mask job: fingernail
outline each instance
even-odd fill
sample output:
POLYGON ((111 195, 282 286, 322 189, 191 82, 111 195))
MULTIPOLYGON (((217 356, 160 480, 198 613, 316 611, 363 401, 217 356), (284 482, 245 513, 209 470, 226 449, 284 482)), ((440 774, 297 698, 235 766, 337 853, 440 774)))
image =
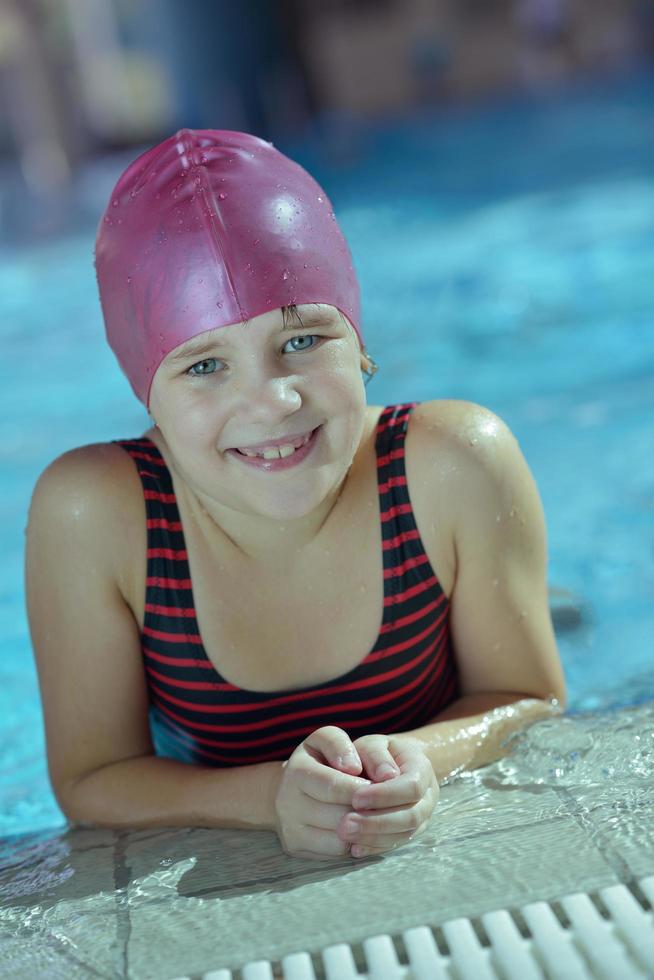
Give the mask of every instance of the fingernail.
POLYGON ((348 835, 355 834, 360 830, 361 824, 359 820, 355 817, 350 816, 346 819, 344 823, 343 828, 344 833, 348 835))
POLYGON ((342 761, 343 765, 350 767, 358 767, 361 765, 361 761, 358 755, 355 751, 349 751, 342 757, 342 761))
POLYGON ((390 777, 394 777, 399 773, 399 769, 398 769, 389 763, 382 763, 377 769, 376 773, 378 778, 390 777))

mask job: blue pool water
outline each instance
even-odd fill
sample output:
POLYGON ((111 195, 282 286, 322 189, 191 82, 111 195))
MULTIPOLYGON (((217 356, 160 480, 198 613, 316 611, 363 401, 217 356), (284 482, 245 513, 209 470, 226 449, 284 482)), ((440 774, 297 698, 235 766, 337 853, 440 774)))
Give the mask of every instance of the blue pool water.
MULTIPOLYGON (((497 411, 515 431, 541 490, 549 527, 551 586, 571 592, 581 621, 558 636, 574 712, 633 704, 652 698, 654 691, 654 167, 654 78, 640 77, 601 90, 596 86, 537 102, 517 102, 421 116, 342 137, 338 156, 349 155, 348 167, 326 156, 324 131, 302 147, 279 146, 304 163, 326 187, 351 245, 362 288, 365 331, 369 349, 382 368, 367 390, 373 403, 451 397, 475 400, 497 411)), ((47 781, 41 710, 24 609, 22 577, 23 536, 30 493, 40 471, 57 455, 75 445, 137 435, 149 424, 105 344, 92 262, 94 226, 81 235, 0 255, 0 318, 4 355, 0 367, 4 561, 0 578, 0 623, 4 639, 0 670, 0 837, 64 824, 47 781)), ((93 171, 98 218, 123 160, 93 171)))

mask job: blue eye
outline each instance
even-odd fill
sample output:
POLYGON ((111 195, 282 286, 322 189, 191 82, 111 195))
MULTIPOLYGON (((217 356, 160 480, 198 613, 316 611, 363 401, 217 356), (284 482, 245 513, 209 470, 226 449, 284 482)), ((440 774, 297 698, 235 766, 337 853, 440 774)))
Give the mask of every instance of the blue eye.
MULTIPOLYGON (((295 337, 288 341, 289 344, 294 344, 300 341, 305 341, 317 339, 317 335, 304 335, 295 337)), ((311 347, 305 347, 295 348, 295 352, 300 352, 306 350, 312 349, 314 345, 312 343, 311 347)))
POLYGON ((198 373, 195 373, 194 369, 200 367, 213 364, 215 368, 217 364, 217 358, 209 358, 196 363, 188 369, 188 373, 193 377, 200 377, 215 373, 215 371, 208 370, 203 370, 198 373))

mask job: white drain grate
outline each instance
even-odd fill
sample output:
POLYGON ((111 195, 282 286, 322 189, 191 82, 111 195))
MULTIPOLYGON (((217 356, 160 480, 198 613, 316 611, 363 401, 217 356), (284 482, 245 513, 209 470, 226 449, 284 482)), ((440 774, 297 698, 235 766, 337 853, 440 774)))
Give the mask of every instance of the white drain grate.
POLYGON ((386 935, 371 937, 358 946, 334 945, 312 956, 303 951, 284 957, 281 962, 258 961, 244 965, 238 970, 219 969, 193 976, 199 980, 393 980, 596 980, 652 980, 654 973, 654 875, 632 886, 614 885, 592 894, 576 893, 551 903, 533 902, 517 910, 498 910, 483 914, 477 919, 457 918, 434 928, 423 926, 409 929, 395 938, 386 935))

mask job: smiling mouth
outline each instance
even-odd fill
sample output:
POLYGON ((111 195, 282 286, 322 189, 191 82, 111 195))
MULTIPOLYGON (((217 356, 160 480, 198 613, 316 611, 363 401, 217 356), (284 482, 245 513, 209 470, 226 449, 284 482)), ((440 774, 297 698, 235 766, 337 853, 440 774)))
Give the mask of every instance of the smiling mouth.
POLYGON ((299 449, 306 445, 310 440, 316 431, 315 429, 305 435, 291 440, 287 443, 276 446, 267 447, 259 450, 235 448, 235 451, 242 455, 250 457, 256 457, 270 460, 275 459, 286 458, 294 454, 299 449))

